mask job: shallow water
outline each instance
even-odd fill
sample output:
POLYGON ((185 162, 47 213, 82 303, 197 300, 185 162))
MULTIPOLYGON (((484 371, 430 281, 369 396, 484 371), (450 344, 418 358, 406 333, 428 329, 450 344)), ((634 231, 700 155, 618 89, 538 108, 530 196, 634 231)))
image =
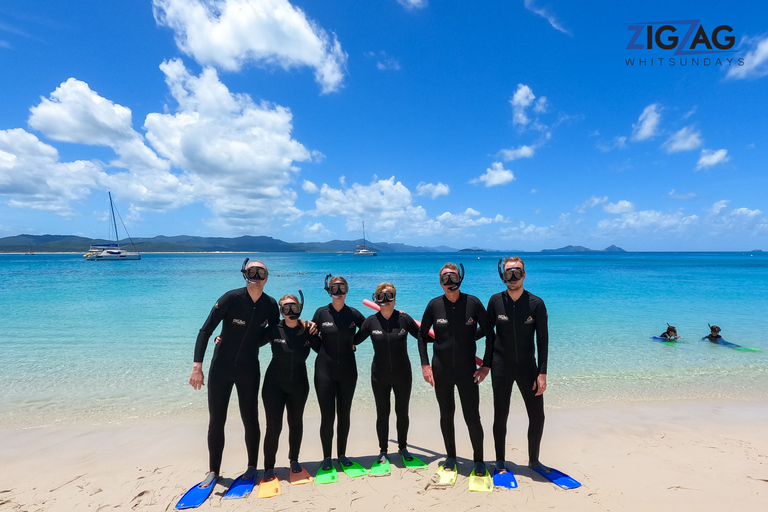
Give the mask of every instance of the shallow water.
MULTIPOLYGON (((187 384, 196 334, 216 299, 225 291, 244 285, 238 270, 246 254, 146 254, 139 262, 88 262, 80 255, 0 255, 0 346, 4 355, 4 370, 0 375, 0 425, 24 426, 78 422, 105 422, 148 417, 206 416, 205 392, 196 392, 187 384)), ((550 318, 550 351, 547 406, 556 407, 605 401, 709 397, 768 397, 768 346, 764 311, 768 305, 768 255, 744 253, 652 253, 553 255, 523 254, 527 267, 526 289, 544 298, 550 318), (761 348, 762 352, 744 352, 702 341, 708 322, 722 326, 724 338, 739 345, 761 348), (650 339, 664 330, 667 322, 674 324, 685 340, 672 346, 650 339)), ((326 273, 345 276, 351 284, 347 302, 367 315, 373 312, 362 304, 380 281, 391 281, 398 289, 397 307, 419 319, 428 300, 442 292, 437 282, 438 269, 447 261, 464 264, 467 273, 462 289, 486 302, 491 294, 504 289, 495 268, 501 253, 426 253, 380 254, 375 259, 332 254, 267 253, 259 255, 271 270, 266 292, 275 297, 302 289, 306 298, 306 318, 329 300, 322 286, 326 273)), ((371 351, 368 341, 357 348, 359 377, 355 401, 356 410, 374 409, 369 383, 371 351)), ((411 340, 415 380, 412 404, 434 404, 433 392, 421 379, 415 340, 411 340)), ((483 402, 490 404, 490 382, 481 387, 483 402)), ((316 403, 311 392, 307 413, 316 413, 316 403)), ((262 350, 262 373, 269 361, 269 350, 262 350)), ((209 346, 206 367, 213 351, 209 346)))

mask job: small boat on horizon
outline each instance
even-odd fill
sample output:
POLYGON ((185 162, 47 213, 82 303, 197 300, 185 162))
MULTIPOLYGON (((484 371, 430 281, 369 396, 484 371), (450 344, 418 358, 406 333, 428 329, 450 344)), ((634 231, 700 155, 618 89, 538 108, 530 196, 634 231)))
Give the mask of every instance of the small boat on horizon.
POLYGON ((120 248, 116 220, 115 210, 110 192, 108 192, 110 204, 110 224, 114 229, 115 239, 115 243, 91 245, 88 251, 84 256, 89 261, 110 261, 137 260, 141 260, 141 254, 136 248, 121 219, 121 223, 130 241, 133 251, 128 251, 120 248))
POLYGON ((353 256, 377 256, 377 252, 373 248, 369 249, 366 246, 366 236, 365 227, 363 221, 363 244, 357 246, 357 248, 354 252, 353 256))

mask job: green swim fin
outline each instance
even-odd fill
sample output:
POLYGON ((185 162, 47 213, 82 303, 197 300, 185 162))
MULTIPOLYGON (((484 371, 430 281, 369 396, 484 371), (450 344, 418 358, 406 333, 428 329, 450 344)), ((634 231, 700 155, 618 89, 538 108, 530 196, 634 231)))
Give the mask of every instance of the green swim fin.
POLYGON ((370 470, 370 476, 387 476, 391 474, 391 464, 386 458, 384 463, 381 463, 377 460, 373 465, 370 470))
POLYGON ((357 463, 353 461, 349 460, 350 464, 346 466, 340 463, 342 469, 345 474, 351 478, 355 478, 367 475, 368 471, 364 467, 357 463))
POLYGON ((415 456, 411 455, 410 460, 406 459, 407 458, 401 456, 402 461, 405 466, 409 469, 416 470, 427 469, 428 465, 415 456))
POLYGON ((315 484, 326 484, 335 483, 338 481, 338 477, 336 468, 331 464, 331 468, 326 470, 321 467, 319 468, 315 478, 315 484))
POLYGON ((469 486, 469 491, 478 492, 492 492, 494 487, 492 477, 487 469, 483 476, 477 476, 474 469, 473 469, 470 475, 468 484, 469 486))
POLYGON ((431 488, 444 488, 451 487, 455 485, 458 473, 457 469, 450 470, 446 470, 443 465, 440 465, 427 486, 431 488))

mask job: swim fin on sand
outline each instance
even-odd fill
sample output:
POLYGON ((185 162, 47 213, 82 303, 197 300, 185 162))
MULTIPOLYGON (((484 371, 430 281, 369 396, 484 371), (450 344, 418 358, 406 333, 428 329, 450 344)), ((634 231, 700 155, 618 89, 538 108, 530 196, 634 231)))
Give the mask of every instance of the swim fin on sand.
POLYGON ((368 471, 361 465, 356 462, 346 459, 346 465, 339 459, 339 463, 344 473, 351 478, 356 478, 367 475, 368 471))
POLYGON ((486 470, 484 474, 481 476, 476 475, 476 471, 474 468, 470 474, 468 483, 469 491, 476 492, 492 492, 494 487, 493 481, 490 473, 486 470))
POLYGON ((391 464, 388 459, 385 458, 383 463, 378 460, 374 463, 369 472, 370 476, 389 476, 391 473, 391 464))
POLYGON ((279 480, 275 475, 272 479, 268 480, 262 480, 259 485, 258 492, 258 498, 268 498, 280 495, 281 493, 281 485, 279 480))
POLYGON ((519 487, 513 473, 507 469, 500 471, 494 469, 493 476, 492 478, 494 487, 510 488, 511 489, 519 487))
POLYGON ((242 498, 250 494, 254 490, 256 473, 254 469, 251 475, 245 473, 236 478, 231 484, 222 499, 231 499, 242 498))
POLYGON ((455 486, 458 472, 455 466, 453 470, 446 470, 443 465, 440 465, 428 484, 427 488, 446 488, 455 486))
POLYGON ((315 484, 325 484, 336 483, 338 480, 338 476, 336 468, 331 463, 331 467, 329 469, 325 469, 321 466, 318 470, 315 477, 315 484))
POLYGON ((403 463, 407 469, 418 470, 427 469, 428 465, 418 458, 410 454, 407 457, 401 454, 401 459, 403 463))
POLYGON ((201 487, 205 483, 205 480, 194 486, 187 491, 177 503, 175 507, 178 510, 193 508, 196 508, 206 501, 213 491, 218 478, 215 478, 209 485, 201 487))
POLYGON ((553 468, 549 468, 542 466, 532 467, 533 470, 553 483, 564 489, 571 489, 580 487, 582 484, 571 477, 553 468))
POLYGON ((295 472, 291 470, 290 473, 290 483, 293 485, 301 485, 313 482, 312 481, 312 478, 308 472, 302 467, 300 472, 295 472))

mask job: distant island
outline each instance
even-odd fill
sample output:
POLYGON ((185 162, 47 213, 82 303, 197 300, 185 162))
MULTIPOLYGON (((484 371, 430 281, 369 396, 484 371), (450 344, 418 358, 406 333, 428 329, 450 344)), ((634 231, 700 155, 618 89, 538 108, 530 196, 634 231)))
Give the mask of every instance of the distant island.
MULTIPOLYGON (((138 251, 143 252, 171 253, 192 252, 280 252, 313 253, 352 253, 358 246, 363 244, 363 240, 333 240, 326 242, 289 242, 265 236, 244 236, 232 238, 220 237, 203 237, 182 235, 174 236, 159 235, 151 238, 132 238, 133 243, 138 251)), ((85 253, 91 245, 110 243, 114 241, 69 235, 21 235, 0 238, 0 253, 85 253)), ((366 241, 373 250, 382 253, 426 252, 478 253, 495 252, 515 254, 528 252, 519 250, 504 250, 498 251, 474 247, 459 249, 441 245, 436 247, 416 246, 399 243, 374 242, 366 241)), ((540 253, 562 253, 627 252, 613 244, 601 251, 579 246, 569 245, 558 249, 545 249, 540 253)), ((130 239, 119 240, 121 245, 130 246, 130 239)))
POLYGON ((543 253, 581 253, 602 252, 606 252, 623 253, 627 251, 619 247, 612 245, 602 250, 595 250, 587 248, 582 246, 577 246, 570 245, 557 249, 547 249, 540 251, 543 253))

